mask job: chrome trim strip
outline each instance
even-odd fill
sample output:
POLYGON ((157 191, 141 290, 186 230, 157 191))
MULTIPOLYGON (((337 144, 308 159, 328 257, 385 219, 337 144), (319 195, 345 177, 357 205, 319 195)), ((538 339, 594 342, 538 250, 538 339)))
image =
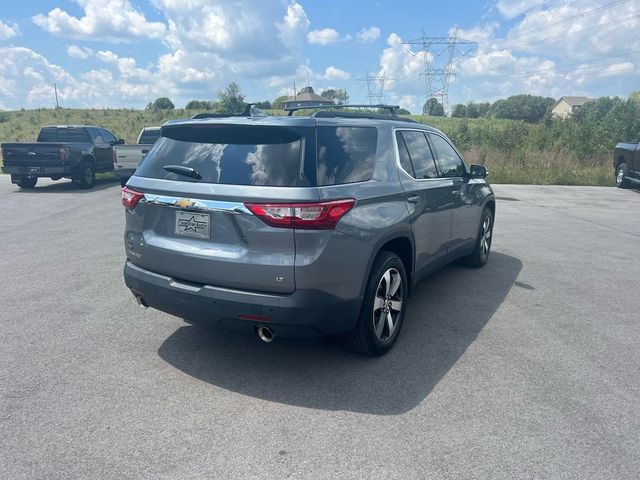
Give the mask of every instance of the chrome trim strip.
POLYGON ((251 212, 247 209, 243 203, 237 202, 231 202, 214 200, 196 199, 184 197, 179 197, 159 195, 145 193, 141 202, 152 204, 169 206, 186 210, 209 212, 214 211, 235 214, 250 214, 251 212), (187 200, 194 203, 188 206, 180 206, 176 203, 181 200, 187 200))

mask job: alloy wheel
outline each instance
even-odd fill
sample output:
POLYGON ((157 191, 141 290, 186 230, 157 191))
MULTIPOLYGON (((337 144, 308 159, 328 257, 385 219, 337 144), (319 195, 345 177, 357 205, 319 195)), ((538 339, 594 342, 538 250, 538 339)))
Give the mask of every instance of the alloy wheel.
POLYGON ((376 290, 373 307, 373 315, 374 331, 377 338, 382 341, 388 341, 392 336, 398 324, 401 315, 403 303, 403 291, 402 278, 399 272, 394 268, 389 268, 382 276, 376 290))

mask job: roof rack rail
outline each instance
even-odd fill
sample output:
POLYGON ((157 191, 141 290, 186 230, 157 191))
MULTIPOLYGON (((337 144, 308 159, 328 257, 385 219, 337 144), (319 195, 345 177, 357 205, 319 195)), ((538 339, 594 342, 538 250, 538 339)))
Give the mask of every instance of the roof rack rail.
POLYGON ((367 108, 382 109, 389 110, 389 116, 396 117, 399 106, 379 104, 372 105, 370 104, 338 104, 334 105, 310 106, 294 107, 284 109, 288 112, 288 116, 292 116, 295 111, 302 110, 315 110, 332 109, 355 108, 367 108))
POLYGON ((206 112, 197 114, 190 118, 194 119, 217 118, 240 117, 265 117, 268 115, 260 109, 254 107, 255 104, 249 102, 246 106, 243 112, 239 114, 219 113, 212 113, 206 112))
POLYGON ((310 117, 315 118, 352 118, 365 119, 388 120, 415 123, 419 123, 418 122, 410 118, 399 116, 388 115, 375 113, 353 112, 318 111, 313 113, 310 117))

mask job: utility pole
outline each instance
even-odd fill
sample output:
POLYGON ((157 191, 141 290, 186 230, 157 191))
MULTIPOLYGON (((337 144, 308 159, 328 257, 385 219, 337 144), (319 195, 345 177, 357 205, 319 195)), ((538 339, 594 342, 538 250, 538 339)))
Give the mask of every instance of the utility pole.
POLYGON ((433 98, 438 99, 448 113, 448 91, 451 80, 456 77, 453 71, 453 62, 456 54, 463 56, 468 55, 478 43, 458 38, 456 29, 452 36, 442 37, 432 37, 426 35, 423 28, 421 38, 405 42, 402 44, 413 46, 419 46, 424 61, 423 72, 419 75, 425 80, 425 88, 426 100, 433 98))
POLYGON ((54 83, 54 89, 56 104, 56 109, 57 109, 61 108, 59 106, 57 90, 57 86, 55 82, 54 83))
POLYGON ((367 89, 367 95, 368 103, 371 105, 384 103, 384 92, 385 84, 388 79, 385 74, 378 76, 367 73, 363 78, 357 79, 361 82, 366 83, 367 89))

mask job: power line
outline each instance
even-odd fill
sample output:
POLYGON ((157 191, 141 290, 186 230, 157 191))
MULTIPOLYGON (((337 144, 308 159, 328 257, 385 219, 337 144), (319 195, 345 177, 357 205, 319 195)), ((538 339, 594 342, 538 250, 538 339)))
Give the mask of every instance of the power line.
POLYGON ((358 79, 361 83, 366 84, 367 90, 367 99, 370 105, 380 104, 384 103, 384 90, 386 83, 388 79, 385 74, 378 76, 367 73, 363 78, 358 79))
POLYGON ((453 70, 453 64, 456 54, 463 56, 468 55, 478 43, 457 37, 457 27, 452 36, 427 36, 423 28, 421 38, 401 43, 406 45, 419 46, 423 59, 423 70, 420 76, 424 79, 426 100, 433 98, 439 99, 445 110, 448 111, 448 91, 451 80, 456 76, 453 70))
POLYGON ((517 38, 548 29, 553 27, 559 25, 566 23, 575 19, 584 17, 589 15, 606 9, 614 5, 625 2, 627 2, 630 0, 617 0, 601 6, 563 19, 546 25, 523 32, 518 33, 514 35, 506 37, 504 40, 509 40, 517 38))

